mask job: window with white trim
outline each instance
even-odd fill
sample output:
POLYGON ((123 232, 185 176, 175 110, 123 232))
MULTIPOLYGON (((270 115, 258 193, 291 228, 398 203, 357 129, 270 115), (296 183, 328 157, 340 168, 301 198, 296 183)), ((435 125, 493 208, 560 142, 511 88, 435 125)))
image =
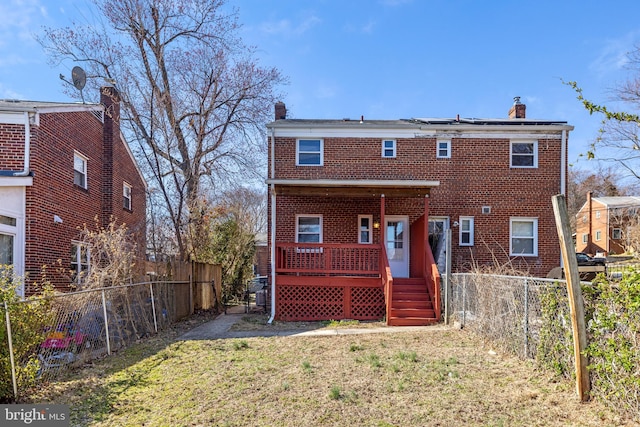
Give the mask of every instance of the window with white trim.
POLYGON ((396 140, 382 140, 382 157, 387 158, 395 158, 396 156, 396 140))
POLYGON ((372 233, 373 215, 358 215, 358 244, 372 244, 372 233))
POLYGON ((459 246, 474 246, 474 217, 462 217, 462 215, 459 219, 459 246))
POLYGON ((87 158, 79 153, 74 151, 74 184, 82 188, 87 189, 87 158))
POLYGON ((131 198, 132 190, 132 186, 124 181, 123 186, 123 208, 128 210, 132 210, 132 196, 131 198))
POLYGON ((510 145, 510 167, 515 168, 538 168, 538 158, 537 154, 538 150, 538 141, 512 141, 510 145))
POLYGON ((510 219, 510 256, 538 256, 538 218, 515 217, 510 219))
POLYGON ((582 243, 586 244, 587 242, 588 244, 588 234, 582 234, 582 243))
POLYGON ((298 139, 296 145, 296 166, 323 166, 323 139, 298 139))
POLYGON ((88 244, 81 242, 72 241, 71 246, 71 272, 73 284, 80 285, 84 282, 89 271, 90 264, 90 249, 88 244))
POLYGON ((451 158, 451 141, 449 140, 438 140, 437 143, 437 147, 436 158, 451 158))
POLYGON ((602 232, 599 230, 597 231, 596 231, 595 235, 595 239, 596 241, 600 241, 602 236, 602 232))
POLYGON ((612 239, 617 240, 623 239, 622 238, 622 232, 620 228, 613 228, 612 233, 612 239))
POLYGON ((601 217, 601 213, 598 209, 598 211, 596 211, 595 215, 596 219, 599 219, 601 217))
POLYGON ((323 239, 322 232, 322 215, 296 215, 296 243, 322 243, 323 239))

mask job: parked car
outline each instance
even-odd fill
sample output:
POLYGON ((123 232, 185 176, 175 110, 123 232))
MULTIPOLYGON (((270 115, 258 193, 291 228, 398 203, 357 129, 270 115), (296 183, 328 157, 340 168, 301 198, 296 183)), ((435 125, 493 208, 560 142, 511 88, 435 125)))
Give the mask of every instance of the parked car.
POLYGON ((605 266, 606 262, 606 258, 594 258, 582 252, 576 253, 578 266, 605 266))

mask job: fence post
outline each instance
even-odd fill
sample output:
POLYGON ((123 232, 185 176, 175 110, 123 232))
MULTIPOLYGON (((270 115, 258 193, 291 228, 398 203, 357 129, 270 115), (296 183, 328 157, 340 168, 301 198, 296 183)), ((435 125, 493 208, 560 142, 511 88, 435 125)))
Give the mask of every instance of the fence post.
POLYGON ((450 303, 451 275, 451 244, 452 232, 449 227, 446 231, 446 237, 445 268, 446 278, 445 282, 444 293, 444 301, 445 323, 447 326, 450 322, 450 303))
POLYGON ((101 292, 102 297, 103 313, 105 326, 105 330, 107 349, 108 355, 111 355, 110 340, 109 328, 108 321, 106 303, 105 290, 104 292, 104 288, 101 292))
POLYGON ((462 301, 462 311, 461 326, 463 327, 465 326, 466 316, 466 288, 467 278, 466 273, 463 277, 462 301))
POLYGON ((529 309, 528 305, 529 293, 529 280, 525 278, 524 285, 524 323, 523 321, 524 327, 524 352, 525 358, 529 358, 529 346, 528 327, 529 309))
POLYGON ((10 318, 7 302, 8 301, 4 301, 5 315, 6 319, 7 333, 10 357, 11 368, 12 382, 15 400, 18 398, 17 381, 15 369, 15 362, 13 349, 12 342, 12 338, 10 318))
POLYGON ((150 285, 150 290, 152 309, 153 314, 154 328, 156 333, 158 332, 157 323, 157 319, 155 305, 155 301, 153 289, 153 282, 150 282, 149 287, 150 285))

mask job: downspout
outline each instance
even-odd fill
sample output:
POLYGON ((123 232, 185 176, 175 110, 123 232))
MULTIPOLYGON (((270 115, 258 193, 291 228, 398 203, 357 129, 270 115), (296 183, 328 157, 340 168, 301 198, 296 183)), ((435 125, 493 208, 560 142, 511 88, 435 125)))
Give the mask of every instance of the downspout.
POLYGON ((13 176, 20 177, 24 177, 28 176, 30 172, 29 168, 30 148, 30 121, 28 112, 24 112, 25 122, 25 147, 24 162, 24 166, 23 171, 14 173, 13 176))
POLYGON ((566 193, 566 173, 567 151, 567 135, 566 130, 562 130, 561 145, 561 166, 560 189, 560 194, 565 195, 566 193))
MULTIPOLYGON (((560 194, 566 195, 566 176, 567 170, 566 172, 567 152, 567 133, 566 129, 563 129, 561 139, 561 165, 560 188, 560 194)), ((561 253, 560 256, 560 266, 564 268, 564 262, 561 253)), ((577 240, 577 234, 576 237, 577 240)))
MULTIPOLYGON (((271 315, 267 322, 270 325, 273 321, 275 316, 276 296, 275 294, 276 288, 275 256, 276 252, 276 201, 275 186, 272 182, 270 185, 271 209, 271 249, 270 253, 271 275, 271 315)), ((270 153, 271 161, 269 174, 271 179, 273 179, 275 175, 275 131, 273 127, 271 130, 271 148, 270 153)))

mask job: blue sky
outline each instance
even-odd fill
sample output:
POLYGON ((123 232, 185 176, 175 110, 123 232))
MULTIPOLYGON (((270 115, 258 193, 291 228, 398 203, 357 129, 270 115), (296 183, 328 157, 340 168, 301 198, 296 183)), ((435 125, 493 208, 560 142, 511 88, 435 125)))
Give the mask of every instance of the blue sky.
MULTIPOLYGON (((575 93, 561 81, 577 80, 589 98, 602 102, 611 98, 610 89, 628 77, 625 54, 640 42, 640 1, 634 0, 605 2, 587 0, 575 1, 367 0, 230 0, 229 4, 238 8, 244 41, 257 47, 259 60, 263 65, 276 66, 289 78, 290 84, 283 88, 289 116, 296 118, 349 118, 392 119, 418 117, 453 117, 504 118, 516 95, 527 105, 527 118, 563 120, 577 128, 571 133, 569 160, 583 169, 592 164, 578 159, 595 137, 600 119, 587 113, 576 99, 575 93)), ((57 101, 69 100, 63 92, 59 74, 69 75, 74 63, 51 68, 44 53, 33 37, 44 26, 66 26, 80 14, 90 15, 90 6, 79 0, 4 0, 0 5, 0 98, 57 101)))

